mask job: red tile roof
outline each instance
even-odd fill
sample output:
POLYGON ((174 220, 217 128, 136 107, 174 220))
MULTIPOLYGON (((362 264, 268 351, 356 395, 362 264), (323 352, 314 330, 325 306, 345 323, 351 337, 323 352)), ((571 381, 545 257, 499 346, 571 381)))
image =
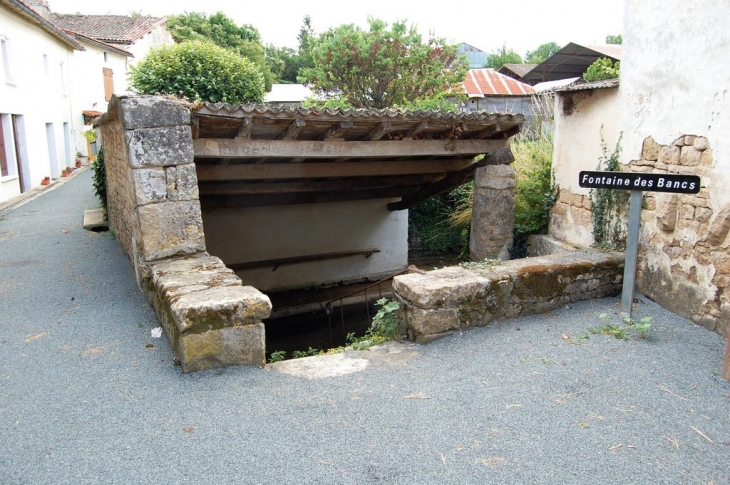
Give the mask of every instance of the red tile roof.
POLYGON ((77 41, 70 37, 57 26, 45 19, 22 1, 18 0, 0 0, 0 5, 4 5, 29 21, 35 24, 43 30, 71 48, 77 50, 86 50, 77 41))
POLYGON ((483 69, 473 69, 469 70, 463 83, 464 89, 466 93, 469 97, 500 96, 518 96, 529 95, 535 92, 532 87, 514 79, 490 69, 485 68, 483 69))
POLYGON ((164 17, 125 16, 119 15, 81 15, 52 13, 52 21, 66 31, 76 32, 97 40, 118 44, 132 44, 166 21, 164 17))

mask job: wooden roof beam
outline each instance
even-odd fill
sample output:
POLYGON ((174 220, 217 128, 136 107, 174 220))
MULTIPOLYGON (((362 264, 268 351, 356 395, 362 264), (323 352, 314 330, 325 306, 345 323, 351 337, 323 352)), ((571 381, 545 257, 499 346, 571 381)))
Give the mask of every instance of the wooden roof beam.
POLYGON ((340 140, 344 137, 346 130, 354 128, 354 122, 350 120, 346 121, 342 121, 334 124, 327 129, 323 137, 324 142, 325 141, 340 140))
POLYGON ((372 141, 377 141, 381 139, 384 135, 391 131, 392 131, 392 127, 391 122, 387 121, 383 121, 374 129, 370 133, 367 138, 367 140, 372 141))
POLYGON ((282 134, 280 139, 289 141, 292 140, 297 140, 298 136, 302 129, 306 126, 306 122, 298 118, 288 125, 286 131, 282 134))
POLYGON ((475 159, 469 158, 442 160, 426 160, 351 162, 338 164, 325 162, 320 164, 316 162, 293 164, 289 163, 275 164, 248 164, 206 165, 198 164, 196 168, 199 182, 216 182, 254 180, 296 179, 317 178, 364 177, 447 173, 460 170, 473 164, 475 159))
POLYGON ((375 143, 368 141, 310 141, 218 139, 200 138, 194 141, 194 157, 203 158, 303 158, 333 159, 346 158, 367 158, 371 159, 389 157, 438 157, 473 156, 492 153, 507 146, 507 140, 486 140, 474 139, 452 140, 386 140, 375 143))
POLYGON ((244 117, 241 121, 241 125, 240 125, 235 138, 240 140, 241 139, 250 139, 253 126, 253 117, 244 117))

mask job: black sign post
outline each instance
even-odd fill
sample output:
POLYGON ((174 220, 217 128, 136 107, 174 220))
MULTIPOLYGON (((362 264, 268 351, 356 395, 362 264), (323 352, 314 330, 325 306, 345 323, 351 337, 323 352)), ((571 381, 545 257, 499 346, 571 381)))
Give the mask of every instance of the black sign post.
POLYGON ((579 175, 579 186, 585 188, 631 190, 629 210, 625 265, 621 305, 622 316, 631 317, 637 264, 638 246, 640 227, 640 216, 643 191, 695 194, 700 191, 700 180, 698 176, 690 175, 620 172, 581 171, 579 175))

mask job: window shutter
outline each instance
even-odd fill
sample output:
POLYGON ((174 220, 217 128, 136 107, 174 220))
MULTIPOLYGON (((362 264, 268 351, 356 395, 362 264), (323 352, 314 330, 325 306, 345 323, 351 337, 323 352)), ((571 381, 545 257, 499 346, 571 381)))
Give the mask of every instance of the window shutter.
POLYGON ((107 68, 103 68, 104 82, 105 101, 109 101, 114 93, 113 78, 113 73, 112 69, 107 68))

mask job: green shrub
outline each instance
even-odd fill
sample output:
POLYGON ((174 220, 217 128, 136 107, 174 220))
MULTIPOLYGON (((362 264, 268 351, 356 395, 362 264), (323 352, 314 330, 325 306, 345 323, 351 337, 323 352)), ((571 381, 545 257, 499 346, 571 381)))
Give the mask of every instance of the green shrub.
POLYGON ((96 159, 92 166, 93 174, 93 188, 95 193, 99 199, 102 210, 104 215, 104 219, 107 219, 107 195, 106 172, 103 147, 100 147, 98 151, 96 159))
POLYGON ((136 66, 131 67, 129 76, 131 87, 139 94, 166 94, 189 99, 232 104, 262 102, 264 93, 264 80, 262 74, 254 63, 234 52, 203 41, 192 41, 163 47, 150 53, 136 66))
POLYGON ((411 248, 433 253, 451 254, 468 253, 469 235, 469 224, 459 226, 449 223, 453 213, 458 212, 466 199, 470 211, 471 209, 471 195, 474 185, 470 183, 456 188, 447 193, 441 194, 430 198, 409 210, 409 240, 411 248))
POLYGON ((586 81, 597 81, 618 78, 620 74, 620 62, 616 61, 615 63, 608 58, 599 58, 594 63, 589 66, 583 75, 583 79, 586 81))
MULTIPOLYGON (((592 189, 590 195, 592 231, 595 246, 602 249, 611 250, 621 250, 625 248, 626 240, 626 213, 630 196, 629 191, 609 189, 592 189)), ((601 131, 601 145, 603 154, 599 159, 596 171, 620 171, 621 167, 619 162, 621 134, 613 151, 610 155, 601 131)))

